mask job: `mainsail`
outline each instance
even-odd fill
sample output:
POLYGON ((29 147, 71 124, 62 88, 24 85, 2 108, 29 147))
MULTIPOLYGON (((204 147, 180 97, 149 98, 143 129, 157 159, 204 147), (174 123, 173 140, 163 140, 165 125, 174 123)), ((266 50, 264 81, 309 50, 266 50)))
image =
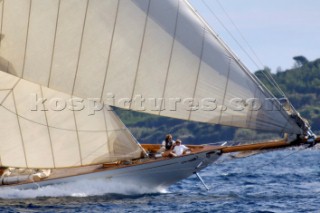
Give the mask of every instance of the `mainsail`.
POLYGON ((128 159, 133 159, 141 157, 142 150, 130 133, 108 106, 102 107, 98 105, 94 100, 85 100, 77 98, 19 78, 0 71, 0 115, 1 119, 0 126, 0 166, 35 168, 60 168, 96 164, 128 159))
POLYGON ((186 0, 22 0, 2 0, 1 5, 1 29, 0 68, 14 75, 52 89, 83 98, 98 98, 106 104, 128 109, 181 119, 239 127, 297 134, 302 134, 301 129, 279 103, 239 61, 199 16, 194 11, 186 0))

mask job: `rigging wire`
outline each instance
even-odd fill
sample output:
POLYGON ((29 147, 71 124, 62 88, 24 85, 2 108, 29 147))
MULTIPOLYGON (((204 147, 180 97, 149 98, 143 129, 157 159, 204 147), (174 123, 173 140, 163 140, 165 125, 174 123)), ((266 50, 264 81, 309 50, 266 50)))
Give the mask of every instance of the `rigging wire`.
POLYGON ((272 76, 269 72, 266 72, 260 67, 261 66, 263 67, 264 66, 260 59, 255 52, 243 35, 235 23, 227 12, 224 8, 220 1, 218 0, 217 1, 222 10, 225 14, 236 30, 248 47, 251 52, 255 57, 260 64, 260 65, 256 62, 240 43, 231 32, 225 25, 221 19, 217 16, 213 10, 205 1, 206 0, 201 0, 201 1, 205 6, 208 10, 215 18, 229 35, 236 43, 239 47, 257 68, 258 70, 262 70, 262 74, 266 77, 267 81, 272 85, 281 96, 287 99, 288 99, 285 94, 276 82, 272 76))
MULTIPOLYGON (((251 52, 255 57, 259 63, 261 67, 264 67, 264 65, 254 50, 246 39, 242 32, 240 30, 235 23, 231 17, 227 12, 219 0, 216 0, 218 3, 220 7, 226 16, 229 20, 240 36, 243 41, 244 41, 246 45, 249 49, 251 52)), ((257 67, 259 69, 260 69, 258 65, 257 67)))
POLYGON ((231 32, 224 24, 222 20, 216 15, 212 9, 205 1, 206 0, 201 0, 201 1, 210 12, 221 25, 224 29, 225 30, 226 30, 229 35, 237 44, 240 48, 246 55, 251 61, 255 66, 259 68, 258 64, 254 61, 250 55, 243 47, 240 43, 234 36, 231 32))
MULTIPOLYGON (((261 91, 268 99, 270 98, 274 100, 274 105, 279 107, 282 108, 283 106, 278 98, 276 98, 274 94, 266 87, 256 75, 252 74, 249 70, 240 60, 236 55, 228 46, 224 41, 220 39, 216 32, 212 30, 211 26, 205 21, 202 17, 190 4, 188 0, 184 0, 186 3, 197 17, 201 20, 208 31, 222 46, 228 54, 235 62, 244 72, 248 77, 252 79, 255 84, 259 87, 261 91)), ((284 112, 281 109, 281 114, 282 112, 283 116, 288 117, 288 113, 284 112)), ((211 13, 212 15, 216 17, 214 13, 211 13)), ((292 108, 292 112, 296 110, 292 108)), ((206 3, 202 1, 204 4, 206 3)))
MULTIPOLYGON (((254 50, 246 39, 243 34, 237 26, 231 17, 227 12, 220 1, 221 0, 216 0, 218 3, 220 7, 224 13, 231 23, 247 46, 251 52, 255 57, 258 62, 259 62, 261 67, 264 67, 264 65, 254 50)), ((264 72, 264 70, 260 68, 262 71, 262 72, 265 76, 276 89, 277 87, 278 92, 284 97, 286 97, 284 93, 275 80, 269 72, 264 72)), ((259 67, 257 67, 258 68, 259 70, 259 67)))

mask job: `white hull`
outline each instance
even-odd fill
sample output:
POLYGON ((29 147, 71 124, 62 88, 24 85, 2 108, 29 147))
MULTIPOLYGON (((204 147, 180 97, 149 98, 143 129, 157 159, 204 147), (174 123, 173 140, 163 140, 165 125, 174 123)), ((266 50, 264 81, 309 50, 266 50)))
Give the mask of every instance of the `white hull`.
POLYGON ((4 187, 5 188, 25 189, 36 188, 44 186, 80 181, 91 180, 89 181, 105 179, 104 183, 110 184, 110 187, 119 184, 124 184, 129 187, 134 186, 133 188, 147 188, 154 191, 159 191, 164 189, 176 182, 186 178, 210 165, 220 157, 220 154, 210 151, 187 155, 179 157, 171 158, 155 161, 109 170, 95 172, 79 175, 53 179, 48 179, 37 182, 5 186, 0 187, 0 189, 4 187))

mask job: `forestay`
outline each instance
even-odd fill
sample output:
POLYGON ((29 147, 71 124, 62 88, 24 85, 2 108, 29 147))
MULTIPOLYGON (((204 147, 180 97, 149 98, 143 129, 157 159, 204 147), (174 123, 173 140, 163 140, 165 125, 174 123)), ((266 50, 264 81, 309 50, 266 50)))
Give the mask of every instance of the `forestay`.
POLYGON ((142 150, 130 133, 110 108, 106 106, 103 108, 93 100, 85 100, 38 85, 0 71, 0 115, 1 119, 0 126, 0 166, 36 168, 57 168, 87 165, 139 158, 141 157, 142 150))
POLYGON ((271 96, 241 64, 193 10, 186 0, 33 0, 3 0, 1 4, 2 13, 1 30, 1 68, 15 75, 68 94, 84 98, 99 98, 107 104, 129 109, 181 119, 239 127, 300 134, 301 130, 291 119, 289 114, 283 110, 278 101, 270 100, 271 96))

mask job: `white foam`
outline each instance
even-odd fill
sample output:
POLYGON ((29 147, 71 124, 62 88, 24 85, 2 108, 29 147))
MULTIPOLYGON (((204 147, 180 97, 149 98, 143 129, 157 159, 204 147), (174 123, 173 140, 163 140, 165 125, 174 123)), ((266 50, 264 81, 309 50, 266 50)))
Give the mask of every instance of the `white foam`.
POLYGON ((115 183, 102 179, 97 180, 91 180, 68 183, 63 184, 46 186, 35 189, 30 189, 22 190, 9 188, 3 189, 0 188, 0 198, 7 199, 21 199, 43 197, 69 197, 67 196, 76 197, 80 197, 97 196, 106 194, 111 193, 127 195, 149 194, 152 193, 164 193, 168 192, 164 189, 150 189, 149 187, 145 187, 127 182, 128 183, 115 183))

